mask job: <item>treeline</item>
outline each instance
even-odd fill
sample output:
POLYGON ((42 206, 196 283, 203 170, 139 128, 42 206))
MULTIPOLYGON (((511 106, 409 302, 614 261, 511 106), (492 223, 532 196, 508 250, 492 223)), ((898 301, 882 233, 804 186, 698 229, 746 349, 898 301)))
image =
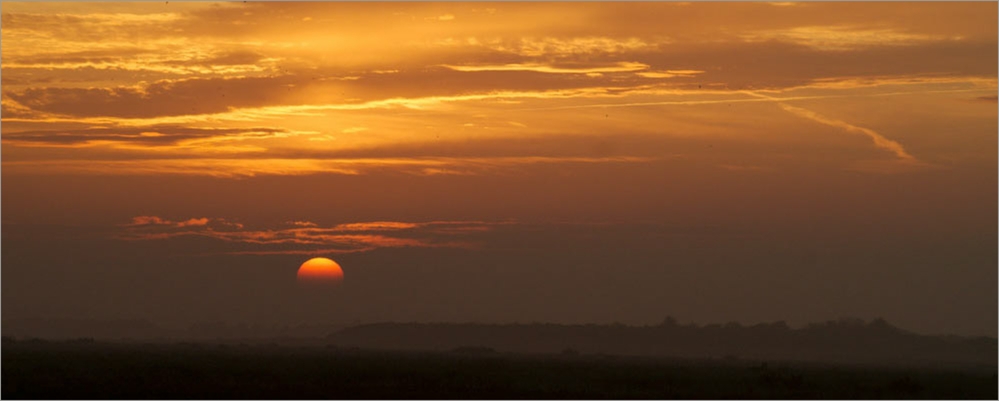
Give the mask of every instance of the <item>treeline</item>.
POLYGON ((844 319, 813 324, 795 330, 783 322, 765 323, 748 326, 736 324, 698 326, 694 324, 682 325, 670 318, 655 326, 526 324, 492 325, 488 324, 420 323, 384 323, 364 325, 345 329, 330 335, 328 341, 338 346, 384 349, 427 350, 477 349, 501 352, 631 355, 691 358, 712 358, 764 360, 788 360, 851 363, 996 366, 997 339, 986 337, 927 336, 904 331, 879 318, 868 322, 858 319, 844 319))

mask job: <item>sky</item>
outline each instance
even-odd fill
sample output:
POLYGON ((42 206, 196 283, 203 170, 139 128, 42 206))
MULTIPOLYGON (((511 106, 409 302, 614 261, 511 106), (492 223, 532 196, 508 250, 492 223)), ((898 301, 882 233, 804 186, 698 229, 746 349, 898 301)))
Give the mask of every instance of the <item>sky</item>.
POLYGON ((697 323, 785 321, 793 326, 843 317, 883 318, 902 328, 925 334, 997 335, 997 5, 993 2, 901 3, 273 3, 251 2, 37 3, 4 1, 0 25, 2 98, 2 310, 4 318, 142 319, 176 328, 203 322, 281 325, 394 321, 511 323, 518 322, 658 324, 666 316, 697 323), (323 291, 299 287, 294 277, 301 262, 317 256, 335 259, 344 269, 343 285, 323 291))

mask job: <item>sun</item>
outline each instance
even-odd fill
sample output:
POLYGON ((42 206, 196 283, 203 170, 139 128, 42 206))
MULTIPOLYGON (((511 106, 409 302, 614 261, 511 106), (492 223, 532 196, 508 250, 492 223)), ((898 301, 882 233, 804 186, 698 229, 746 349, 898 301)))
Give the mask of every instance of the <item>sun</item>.
POLYGON ((297 279, 299 284, 311 286, 332 286, 340 284, 343 280, 343 271, 339 264, 329 258, 317 257, 308 260, 301 265, 297 273, 297 279))

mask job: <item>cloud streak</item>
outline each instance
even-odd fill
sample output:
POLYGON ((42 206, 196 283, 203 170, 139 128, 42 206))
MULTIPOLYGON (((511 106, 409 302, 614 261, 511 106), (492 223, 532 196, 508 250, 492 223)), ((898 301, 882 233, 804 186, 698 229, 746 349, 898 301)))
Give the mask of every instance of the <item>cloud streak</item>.
POLYGON ((447 174, 470 175, 537 164, 646 163, 662 159, 654 157, 569 157, 518 156, 514 157, 491 157, 469 158, 446 157, 428 158, 315 159, 249 159, 245 158, 217 159, 199 158, 175 159, 111 160, 100 161, 86 160, 3 161, 3 168, 9 171, 22 173, 31 172, 47 174, 156 175, 161 174, 207 176, 223 178, 242 178, 263 175, 294 175, 327 174, 356 175, 382 171, 399 172, 415 175, 432 175, 447 174))
POLYGON ((194 218, 176 221, 156 216, 135 216, 129 223, 121 225, 122 231, 116 235, 117 239, 131 241, 163 241, 186 237, 208 238, 227 246, 224 253, 243 254, 321 254, 366 252, 384 248, 473 248, 480 246, 468 236, 489 231, 497 226, 515 224, 514 222, 454 221, 406 222, 386 221, 347 223, 324 227, 312 222, 291 221, 283 227, 261 228, 248 228, 241 224, 219 218, 194 218))
POLYGON ((750 42, 777 41, 785 41, 825 51, 845 51, 878 46, 910 46, 924 43, 961 40, 962 36, 956 35, 951 36, 943 35, 921 34, 900 32, 892 29, 877 29, 844 25, 840 26, 806 26, 775 30, 765 30, 746 33, 742 35, 743 39, 750 42))
POLYGON ((906 151, 902 145, 896 141, 887 138, 872 129, 856 126, 843 121, 826 117, 807 109, 789 105, 785 103, 779 103, 779 106, 783 109, 794 114, 829 126, 841 128, 849 132, 858 133, 869 137, 873 142, 876 147, 892 152, 901 160, 908 161, 915 161, 914 157, 906 151))
MULTIPOLYGON (((442 178, 500 172, 540 163, 642 163, 667 152, 704 159, 715 156, 702 149, 623 149, 616 144, 638 135, 698 138, 719 134, 730 139, 754 130, 749 123, 766 119, 771 132, 754 131, 752 141, 768 141, 802 118, 867 137, 900 160, 916 160, 909 150, 927 147, 886 137, 882 133, 792 105, 795 99, 820 99, 841 104, 856 96, 886 96, 885 90, 867 87, 898 84, 897 91, 925 101, 931 85, 986 88, 973 96, 995 94, 995 4, 905 4, 906 19, 898 18, 900 6, 884 4, 796 4, 792 8, 758 4, 587 4, 572 8, 558 3, 510 3, 484 7, 456 4, 396 4, 388 5, 300 3, 66 4, 11 3, 4 6, 2 107, 4 166, 13 172, 93 174, 192 175, 238 178, 264 175, 401 173, 442 178), (601 137, 588 148, 567 153, 559 143, 536 150, 523 147, 496 157, 476 157, 483 142, 557 137, 601 137), (770 113, 755 114, 765 101, 781 104, 770 113), (786 96, 779 99, 746 95, 743 91, 786 96), (382 159, 369 158, 387 148, 394 154, 382 159), (452 158, 436 157, 444 147, 452 158), (343 154, 370 159, 344 159, 343 154), (681 114, 669 106, 684 106, 681 114)), ((755 165, 753 160, 733 160, 731 165, 755 165)))
POLYGON ((560 66, 548 64, 533 63, 494 65, 444 65, 444 67, 457 71, 466 72, 493 71, 529 71, 545 73, 564 74, 583 74, 604 73, 627 72, 639 71, 648 69, 649 65, 637 62, 619 62, 610 65, 600 66, 560 66))
POLYGON ((150 126, 141 128, 133 127, 97 128, 54 130, 43 130, 12 132, 4 132, 3 142, 25 146, 61 146, 74 147, 113 143, 149 146, 153 147, 197 143, 208 141, 228 141, 253 138, 266 138, 292 134, 285 129, 268 127, 228 128, 208 128, 173 126, 150 126))
POLYGON ((776 98, 752 92, 744 92, 748 95, 777 102, 782 109, 798 116, 826 125, 843 129, 849 132, 860 134, 869 137, 876 147, 892 152, 900 161, 909 162, 917 162, 916 158, 909 154, 900 143, 885 137, 879 133, 869 128, 861 127, 839 120, 823 116, 813 111, 799 107, 793 106, 786 103, 787 99, 776 98))

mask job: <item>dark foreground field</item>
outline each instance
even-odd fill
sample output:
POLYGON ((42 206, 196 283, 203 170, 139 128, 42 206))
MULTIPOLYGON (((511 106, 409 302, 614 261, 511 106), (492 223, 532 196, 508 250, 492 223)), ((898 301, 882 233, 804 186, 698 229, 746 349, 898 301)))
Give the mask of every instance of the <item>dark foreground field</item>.
POLYGON ((997 399, 997 381, 995 368, 963 369, 898 368, 789 364, 770 362, 648 359, 587 355, 530 356, 494 353, 486 349, 466 349, 440 353, 369 351, 337 348, 191 344, 112 344, 88 342, 5 341, 2 351, 2 397, 6 399, 50 398, 129 398, 133 399, 222 398, 261 399, 470 398, 541 399, 562 398, 585 399, 686 398, 904 398, 997 399))

